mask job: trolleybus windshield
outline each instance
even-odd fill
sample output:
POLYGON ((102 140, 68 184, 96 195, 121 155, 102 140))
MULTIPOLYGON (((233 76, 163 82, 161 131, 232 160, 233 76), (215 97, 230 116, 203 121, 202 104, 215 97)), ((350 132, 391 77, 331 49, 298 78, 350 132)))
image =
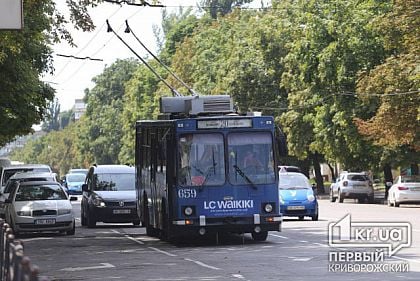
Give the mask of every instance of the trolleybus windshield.
POLYGON ((226 180, 225 176, 227 172, 229 182, 234 185, 248 185, 269 184, 275 182, 274 155, 272 143, 272 135, 268 132, 242 132, 240 133, 231 133, 227 135, 227 150, 225 150, 224 141, 224 137, 222 133, 181 134, 179 141, 179 180, 178 184, 185 186, 204 186, 209 185, 216 186, 225 184, 226 180), (228 170, 225 169, 225 163, 228 163, 228 170))
POLYGON ((206 133, 204 134, 185 134, 181 135, 179 140, 180 162, 180 167, 179 184, 182 185, 194 186, 215 185, 221 185, 225 183, 225 159, 223 135, 218 133, 206 133))
POLYGON ((230 133, 227 138, 229 157, 228 165, 229 167, 229 182, 235 185, 246 184, 255 185, 273 183, 275 182, 274 165, 272 139, 270 132, 246 132, 244 133, 230 133))

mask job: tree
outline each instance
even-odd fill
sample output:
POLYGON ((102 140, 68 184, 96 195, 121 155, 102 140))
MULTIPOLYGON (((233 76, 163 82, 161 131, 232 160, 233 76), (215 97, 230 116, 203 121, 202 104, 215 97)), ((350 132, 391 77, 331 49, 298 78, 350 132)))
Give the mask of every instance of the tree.
POLYGON ((92 156, 95 163, 102 164, 114 164, 119 162, 118 158, 121 148, 122 131, 123 125, 122 119, 123 105, 123 97, 125 93, 125 83, 131 79, 139 64, 135 59, 127 59, 125 60, 118 60, 109 67, 106 68, 103 73, 92 79, 95 85, 91 91, 87 90, 86 95, 87 107, 81 135, 79 137, 79 148, 81 152, 92 156))
POLYGON ((385 3, 352 1, 335 1, 333 5, 330 1, 314 1, 310 2, 282 1, 278 6, 288 15, 287 19, 290 23, 294 36, 293 42, 288 45, 288 53, 284 61, 286 69, 282 77, 282 84, 288 91, 289 110, 280 117, 289 141, 289 150, 299 157, 308 157, 312 154, 323 154, 327 161, 342 163, 347 169, 362 170, 367 169, 379 160, 377 150, 358 133, 353 117, 370 115, 372 111, 369 107, 363 106, 354 94, 357 80, 357 73, 360 69, 371 68, 382 60, 384 54, 381 40, 373 30, 371 20, 387 11, 388 7, 385 3))
POLYGON ((394 149, 404 146, 410 147, 413 151, 420 152, 420 106, 420 96, 419 92, 420 84, 419 57, 420 49, 419 35, 420 31, 420 19, 416 10, 418 10, 418 1, 412 0, 396 0, 392 12, 375 20, 377 32, 383 35, 388 56, 384 62, 369 71, 362 72, 357 90, 367 104, 380 103, 374 115, 368 119, 356 118, 360 133, 375 142, 377 145, 394 149))
POLYGON ((43 73, 53 71, 52 65, 51 44, 64 40, 73 45, 73 41, 65 25, 70 22, 77 28, 87 32, 95 28, 87 12, 87 6, 95 6, 97 1, 88 0, 84 1, 66 1, 70 11, 70 20, 56 10, 54 0, 29 0, 24 2, 23 13, 25 25, 22 31, 0 31, 0 78, 0 114, 0 147, 12 140, 18 135, 23 135, 32 132, 32 125, 40 123, 46 115, 49 102, 53 101, 54 95, 53 89, 39 79, 43 73))
POLYGON ((211 18, 216 19, 220 14, 220 16, 224 16, 231 12, 232 12, 232 10, 235 6, 239 6, 243 4, 252 2, 252 0, 202 0, 202 4, 205 8, 206 11, 210 14, 211 18))
POLYGON ((55 131, 57 131, 60 127, 60 118, 59 120, 60 112, 60 105, 57 98, 54 101, 49 103, 49 106, 47 114, 42 125, 42 130, 46 132, 55 131))

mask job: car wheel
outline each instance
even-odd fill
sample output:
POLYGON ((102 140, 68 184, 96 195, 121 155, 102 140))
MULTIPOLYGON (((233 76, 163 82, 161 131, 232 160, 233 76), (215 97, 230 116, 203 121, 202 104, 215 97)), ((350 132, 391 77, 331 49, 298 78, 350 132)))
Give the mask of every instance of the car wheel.
POLYGON ((87 218, 87 223, 86 221, 88 228, 92 228, 96 226, 96 221, 92 215, 88 212, 86 216, 87 218))
POLYGON ((298 219, 302 221, 303 219, 304 221, 304 216, 299 216, 298 219))
POLYGON ((268 235, 268 231, 262 231, 258 233, 254 232, 251 233, 252 237, 254 241, 265 241, 267 239, 268 235))
POLYGON ((315 216, 314 214, 311 218, 312 218, 312 221, 318 221, 319 215, 319 209, 317 205, 315 212, 315 216))
POLYGON ((394 207, 400 207, 400 203, 395 200, 394 201, 394 207))
POLYGON ((344 201, 344 197, 341 192, 341 190, 339 190, 338 195, 339 203, 343 203, 344 201))
POLYGON ((81 224, 82 226, 86 226, 87 225, 86 218, 82 207, 81 212, 81 224))
POLYGON ((69 235, 75 235, 75 221, 73 221, 73 226, 72 230, 67 231, 66 234, 69 235))
POLYGON ((330 193, 330 202, 335 202, 336 201, 336 197, 333 196, 333 190, 331 190, 330 193))
POLYGON ((140 224, 140 220, 137 220, 132 222, 134 226, 139 226, 140 224))
POLYGON ((372 196, 368 196, 367 199, 367 200, 369 204, 373 204, 375 202, 373 194, 372 196))

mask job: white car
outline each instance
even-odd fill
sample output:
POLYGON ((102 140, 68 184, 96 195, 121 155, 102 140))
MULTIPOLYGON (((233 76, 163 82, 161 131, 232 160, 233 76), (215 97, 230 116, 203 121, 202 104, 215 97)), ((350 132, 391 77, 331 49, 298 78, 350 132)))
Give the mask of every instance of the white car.
POLYGON ((392 206, 399 207, 400 204, 420 204, 420 175, 414 175, 412 176, 398 176, 394 181, 394 183, 389 190, 388 197, 388 206, 392 206))
POLYGON ((10 192, 15 188, 17 181, 21 182, 32 181, 56 181, 56 173, 40 172, 17 172, 10 177, 7 181, 5 186, 3 190, 0 190, 0 218, 5 218, 5 201, 8 197, 10 192))
POLYGON ((17 182, 17 186, 12 190, 6 202, 6 221, 11 225, 16 235, 25 232, 32 232, 55 231, 64 232, 68 235, 75 235, 75 221, 70 200, 77 200, 76 196, 69 198, 63 187, 59 183, 50 181, 44 181, 42 182, 17 182))
POLYGON ((335 183, 332 184, 330 188, 330 201, 335 202, 337 198, 341 204, 345 198, 349 198, 358 199, 359 203, 366 200, 370 203, 374 203, 374 193, 373 186, 372 182, 366 174, 362 172, 345 172, 338 177, 335 183))

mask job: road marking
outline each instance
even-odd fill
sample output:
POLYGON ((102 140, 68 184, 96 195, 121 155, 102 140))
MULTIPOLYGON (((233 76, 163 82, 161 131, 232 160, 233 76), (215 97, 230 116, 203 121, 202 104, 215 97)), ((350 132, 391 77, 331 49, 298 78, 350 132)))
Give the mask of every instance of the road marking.
POLYGON ((318 246, 326 247, 330 247, 329 246, 325 244, 318 243, 314 242, 316 243, 311 243, 318 246))
POLYGON ((309 261, 313 258, 302 258, 290 257, 288 257, 294 261, 302 261, 307 262, 305 261, 309 261))
POLYGON ((245 279, 245 277, 240 274, 232 274, 232 277, 240 279, 245 279))
POLYGON ((420 263, 420 260, 415 260, 411 259, 403 258, 396 256, 392 256, 390 257, 395 259, 407 261, 409 262, 420 263))
POLYGON ((86 270, 99 269, 110 268, 114 268, 115 266, 109 263, 101 263, 101 265, 100 266, 82 267, 72 267, 61 269, 61 271, 81 271, 86 270))
POLYGON ((268 235, 273 236, 285 239, 289 239, 290 238, 283 236, 274 234, 270 234, 268 235))
POLYGON ((112 232, 122 235, 128 239, 133 241, 139 244, 144 245, 144 242, 143 242, 132 237, 126 234, 124 234, 113 229, 111 229, 112 232))
POLYGON ((177 256, 176 254, 172 254, 163 250, 158 249, 154 247, 148 247, 148 248, 160 253, 164 254, 171 257, 175 257, 177 256))
POLYGON ((186 258, 184 258, 184 260, 192 262, 200 266, 205 267, 211 269, 217 270, 221 270, 222 269, 212 266, 208 265, 202 262, 186 258))

